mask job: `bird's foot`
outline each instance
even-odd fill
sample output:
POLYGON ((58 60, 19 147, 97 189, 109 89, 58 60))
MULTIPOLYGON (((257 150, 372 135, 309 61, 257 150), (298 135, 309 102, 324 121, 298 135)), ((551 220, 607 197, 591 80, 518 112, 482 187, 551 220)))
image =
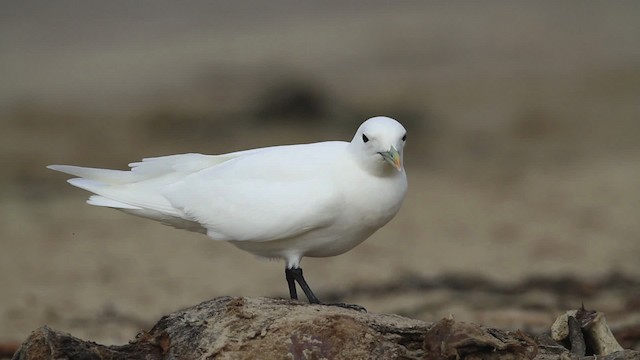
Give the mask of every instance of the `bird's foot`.
POLYGON ((367 310, 362 306, 356 304, 340 303, 326 303, 321 305, 332 306, 334 306, 343 308, 357 311, 362 312, 367 312, 367 310))
POLYGON ((318 304, 330 306, 335 306, 362 312, 366 312, 365 308, 359 305, 342 303, 321 303, 312 291, 304 278, 302 269, 298 267, 299 268, 285 268, 285 273, 290 293, 290 298, 296 302, 298 299, 296 288, 296 282, 298 283, 304 292, 308 299, 310 304, 318 304))

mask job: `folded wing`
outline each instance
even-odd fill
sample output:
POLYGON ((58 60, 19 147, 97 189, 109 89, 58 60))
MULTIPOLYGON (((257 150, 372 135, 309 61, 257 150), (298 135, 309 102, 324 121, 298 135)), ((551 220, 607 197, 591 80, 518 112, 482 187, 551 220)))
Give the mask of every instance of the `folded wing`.
POLYGON ((314 179, 304 179, 277 182, 265 180, 253 179, 236 180, 232 182, 225 181, 224 177, 212 179, 198 176, 186 179, 185 183, 171 188, 165 194, 170 203, 188 218, 201 224, 207 231, 208 237, 218 240, 253 241, 267 241, 291 237, 329 225, 336 219, 341 200, 329 183, 314 179))

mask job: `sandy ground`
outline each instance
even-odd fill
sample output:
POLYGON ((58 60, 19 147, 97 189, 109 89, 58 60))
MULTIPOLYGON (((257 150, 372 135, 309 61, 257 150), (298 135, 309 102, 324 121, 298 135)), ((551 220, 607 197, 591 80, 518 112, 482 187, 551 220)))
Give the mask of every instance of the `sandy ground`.
POLYGON ((63 176, 45 171, 45 164, 60 163, 120 167, 141 157, 191 151, 214 153, 273 144, 349 138, 362 118, 379 113, 394 115, 410 130, 406 159, 410 192, 398 217, 357 249, 336 258, 303 260, 305 275, 319 296, 360 303, 371 311, 400 313, 430 321, 452 313, 459 319, 506 327, 545 328, 562 309, 579 307, 581 300, 611 314, 615 326, 639 321, 640 235, 640 47, 640 12, 636 3, 546 3, 533 5, 457 5, 409 3, 391 9, 379 3, 364 11, 352 4, 327 3, 326 7, 252 13, 225 4, 208 23, 198 10, 155 9, 123 17, 115 6, 92 22, 81 20, 84 9, 77 7, 71 21, 59 9, 3 5, 2 78, 2 121, 3 171, 0 204, 0 342, 23 340, 32 330, 44 324, 102 343, 123 343, 164 314, 216 296, 286 296, 282 263, 260 260, 229 245, 113 211, 84 205, 86 194, 65 184, 63 176), (557 287, 521 289, 518 294, 455 288, 451 282, 427 291, 406 286, 393 291, 369 292, 357 289, 399 283, 414 276, 423 279, 474 275, 508 287, 539 275, 551 280, 567 276, 586 281, 606 280, 613 272, 631 280, 632 284, 612 281, 600 291, 566 293, 557 287), (291 83, 312 99, 301 109, 285 101, 284 110, 268 108, 291 83), (30 23, 28 17, 48 18, 50 22, 30 23), (289 121, 277 121, 280 113, 289 121))

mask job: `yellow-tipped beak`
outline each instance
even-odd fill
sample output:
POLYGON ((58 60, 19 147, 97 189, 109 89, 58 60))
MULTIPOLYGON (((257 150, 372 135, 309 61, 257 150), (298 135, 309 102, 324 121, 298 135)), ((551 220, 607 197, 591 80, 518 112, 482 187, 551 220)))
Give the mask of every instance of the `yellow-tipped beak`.
POLYGON ((386 152, 380 152, 380 154, 386 162, 387 162, 393 166, 396 170, 401 171, 402 169, 402 161, 399 153, 396 148, 392 146, 390 150, 386 152))

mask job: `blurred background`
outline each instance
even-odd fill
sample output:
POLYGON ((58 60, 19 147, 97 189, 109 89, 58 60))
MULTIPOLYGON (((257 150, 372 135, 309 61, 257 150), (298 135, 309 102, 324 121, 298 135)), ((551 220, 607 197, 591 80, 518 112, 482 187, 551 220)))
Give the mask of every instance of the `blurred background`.
POLYGON ((303 260, 306 278, 321 299, 360 303, 372 312, 392 312, 432 322, 452 313, 457 320, 536 331, 547 328, 558 314, 581 304, 604 312, 619 332, 640 322, 640 2, 537 1, 533 2, 237 1, 82 1, 1 1, 0 7, 0 136, 2 168, 0 184, 0 342, 22 341, 34 329, 45 324, 89 340, 121 345, 165 314, 217 296, 288 296, 281 262, 262 261, 229 245, 114 211, 83 204, 88 194, 65 183, 66 176, 44 169, 49 163, 118 168, 145 157, 191 152, 212 154, 278 144, 351 139, 358 125, 369 116, 384 115, 396 118, 410 130, 405 159, 411 190, 397 218, 354 251, 332 258, 303 260))

